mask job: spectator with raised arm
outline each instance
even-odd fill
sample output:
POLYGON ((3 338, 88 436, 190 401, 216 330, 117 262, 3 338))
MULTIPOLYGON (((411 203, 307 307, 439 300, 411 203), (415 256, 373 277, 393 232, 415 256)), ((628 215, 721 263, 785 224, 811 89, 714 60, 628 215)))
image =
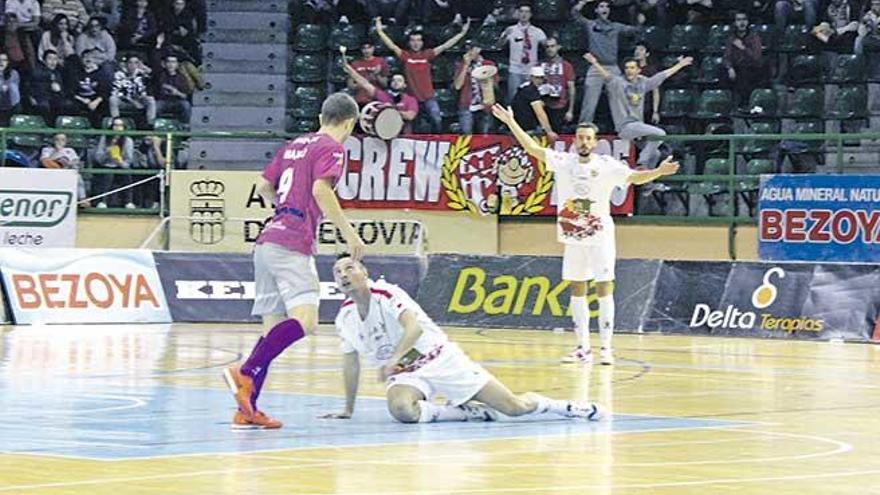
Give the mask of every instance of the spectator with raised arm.
POLYGON ((507 42, 509 49, 509 63, 507 87, 507 101, 512 102, 514 96, 521 85, 529 80, 531 69, 539 65, 539 46, 546 41, 547 37, 543 30, 531 24, 532 10, 530 2, 519 2, 517 8, 518 24, 507 27, 500 37, 500 42, 507 42))
MULTIPOLYGON (((571 9, 571 14, 574 20, 586 30, 591 52, 607 72, 618 77, 621 73, 618 67, 619 37, 623 34, 635 34, 640 32, 640 28, 619 23, 609 20, 611 5, 611 0, 601 0, 596 3, 595 11, 597 16, 595 20, 587 19, 580 12, 586 4, 596 0, 578 0, 571 9)), ((587 71, 585 78, 584 95, 582 102, 579 123, 594 122, 596 108, 606 81, 595 66, 591 66, 587 71)))
POLYGON ((413 95, 419 102, 419 112, 429 118, 430 122, 431 132, 438 133, 442 131, 442 115, 435 94, 431 73, 431 61, 454 45, 465 36, 470 26, 470 19, 465 23, 460 32, 435 48, 425 49, 422 31, 411 31, 408 36, 408 50, 404 50, 397 46, 391 38, 385 33, 381 23, 381 18, 375 19, 376 32, 382 41, 402 62, 407 85, 413 95))
POLYGON ((399 112, 404 122, 403 132, 408 134, 413 132, 413 123, 418 115, 419 107, 418 101, 412 96, 406 93, 406 78, 401 74, 397 73, 392 76, 387 90, 377 87, 346 61, 343 54, 343 67, 359 91, 363 91, 369 98, 368 102, 377 101, 393 105, 399 112))
POLYGON ((528 132, 534 134, 545 134, 551 143, 556 141, 558 136, 551 124, 541 90, 546 80, 543 65, 531 68, 530 80, 521 86, 514 97, 511 105, 519 125, 528 132))
POLYGON ((748 14, 744 11, 737 11, 734 15, 733 29, 728 37, 724 54, 724 64, 736 98, 736 104, 745 112, 748 104, 751 92, 768 81, 768 73, 762 50, 762 41, 759 34, 751 31, 751 26, 748 14))
POLYGON ((564 125, 571 124, 574 120, 574 106, 576 92, 574 70, 572 64, 563 58, 560 53, 561 46, 555 37, 551 37, 546 40, 545 49, 547 58, 542 64, 546 78, 547 100, 546 108, 551 125, 555 130, 560 131, 564 125))
MULTIPOLYGON (((482 134, 488 134, 493 119, 491 111, 491 105, 486 105, 484 101, 484 95, 481 88, 480 81, 473 76, 473 70, 483 66, 495 66, 494 62, 484 58, 481 53, 482 49, 476 41, 468 40, 466 44, 466 49, 461 61, 456 63, 455 76, 452 87, 459 93, 458 106, 459 122, 462 134, 471 134, 475 132, 482 134)), ((498 76, 496 72, 491 81, 493 88, 497 86, 498 76)))
MULTIPOLYGON (((644 123, 644 105, 645 95, 657 88, 667 79, 694 62, 691 56, 680 58, 677 64, 648 78, 641 75, 638 63, 634 58, 627 59, 624 64, 625 76, 620 76, 609 73, 593 54, 588 53, 584 56, 588 61, 608 83, 609 91, 609 102, 618 135, 621 139, 635 140, 649 136, 666 136, 664 129, 644 123)), ((652 140, 645 143, 637 161, 640 166, 655 168, 660 158, 659 147, 662 141, 652 140)))
MULTIPOLYGON (((355 71, 366 79, 371 84, 379 88, 385 88, 388 86, 389 68, 384 58, 375 56, 375 47, 371 40, 364 40, 361 44, 361 58, 353 61, 350 65, 355 71)), ((367 93, 364 85, 356 84, 353 78, 347 78, 347 84, 348 88, 356 91, 355 99, 360 106, 372 101, 372 96, 367 93)))

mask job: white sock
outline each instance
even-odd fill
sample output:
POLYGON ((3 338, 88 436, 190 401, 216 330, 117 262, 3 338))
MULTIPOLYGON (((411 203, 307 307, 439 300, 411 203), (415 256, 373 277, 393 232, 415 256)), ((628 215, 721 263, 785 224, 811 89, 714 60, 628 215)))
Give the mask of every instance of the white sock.
POLYGON ((601 347, 610 349, 612 345, 612 338, 614 330, 615 310, 615 305, 613 295, 609 295, 598 299, 599 305, 599 328, 601 347))
POLYGON ((419 423, 427 423, 445 421, 467 421, 467 415, 463 410, 453 406, 445 405, 438 405, 428 401, 418 401, 418 405, 420 410, 419 423))
POLYGON ((571 403, 568 401, 552 399, 536 393, 530 393, 529 397, 537 403, 537 407, 531 414, 551 413, 568 417, 571 403))
POLYGON ((590 319, 588 303, 585 296, 571 296, 570 303, 572 314, 572 318, 575 324, 575 331, 577 335, 577 344, 585 349, 590 349, 589 336, 589 327, 590 319))

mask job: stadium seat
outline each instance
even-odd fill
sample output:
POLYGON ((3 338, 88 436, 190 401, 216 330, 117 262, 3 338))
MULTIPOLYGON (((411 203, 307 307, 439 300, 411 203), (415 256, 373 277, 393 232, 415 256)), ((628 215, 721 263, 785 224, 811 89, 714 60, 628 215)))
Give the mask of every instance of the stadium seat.
MULTIPOLYGON (((753 158, 759 156, 765 156, 771 152, 776 143, 774 140, 763 140, 760 139, 756 140, 745 141, 742 147, 741 152, 749 158, 753 158)), ((751 134, 759 135, 763 134, 774 134, 779 133, 779 126, 778 122, 753 122, 746 133, 751 134)))
POLYGON ((783 52, 800 53, 807 52, 811 45, 810 36, 810 28, 804 25, 788 25, 782 34, 777 47, 778 51, 783 52))
MULTIPOLYGON (((741 179, 737 185, 738 193, 748 208, 750 216, 754 216, 758 200, 758 192, 761 179, 759 177, 741 179)), ((775 161, 768 159, 753 159, 746 163, 746 174, 751 175, 773 174, 777 172, 775 161)))
POLYGON ((665 47, 661 47, 662 50, 669 53, 692 53, 698 51, 705 44, 707 34, 704 26, 692 24, 686 24, 682 25, 677 25, 673 26, 668 43, 665 47))
POLYGON ((788 68, 787 77, 788 84, 795 86, 820 83, 822 79, 823 70, 820 58, 815 55, 797 55, 791 60, 788 68))
POLYGON ((731 92, 727 90, 707 89, 701 93, 697 106, 697 110, 690 115, 694 118, 706 120, 723 118, 729 116, 733 105, 731 92))
MULTIPOLYGON (((426 35, 433 39, 435 44, 443 43, 461 32, 461 28, 458 24, 449 24, 444 26, 438 31, 431 29, 426 31, 426 35)), ((463 53, 467 36, 464 36, 448 50, 448 53, 463 53)))
POLYGON ((309 118, 293 118, 288 128, 290 133, 300 134, 318 131, 318 123, 316 118, 313 117, 309 118))
POLYGON ((294 117, 306 118, 309 117, 314 117, 320 113, 322 103, 326 96, 326 91, 320 86, 299 86, 294 89, 290 99, 291 113, 294 117))
POLYGON ((717 54, 725 52, 726 43, 731 31, 731 26, 728 24, 717 24, 710 27, 705 43, 700 50, 702 53, 717 54))
POLYGON ((395 56, 386 56, 384 58, 389 68, 389 74, 402 73, 403 69, 401 60, 395 56))
POLYGON ((706 56, 700 64, 699 75, 694 81, 699 84, 706 84, 715 86, 722 85, 727 86, 729 81, 724 63, 723 57, 719 56, 706 56))
POLYGON ((534 18, 538 21, 556 21, 563 20, 567 14, 568 6, 567 2, 564 0, 535 0, 533 6, 534 18))
POLYGON ((182 124, 178 120, 174 119, 164 118, 157 118, 154 123, 153 129, 158 132, 174 132, 182 130, 183 128, 182 124))
POLYGON ((795 118, 818 117, 822 116, 824 108, 824 99, 822 90, 814 88, 799 88, 790 96, 786 116, 795 118))
MULTIPOLYGON (((502 51, 505 47, 498 41, 505 28, 505 25, 493 24, 495 25, 482 26, 474 37, 483 48, 483 52, 493 52, 502 51)), ((568 45, 564 40, 560 39, 563 49, 571 49, 572 45, 568 45)), ((584 36, 581 34, 579 29, 575 30, 582 40, 583 45, 587 44, 584 36)), ((560 37, 562 38, 565 27, 560 33, 560 37)), ((578 28, 574 23, 570 25, 578 28)))
POLYGON ((863 56, 852 54, 838 54, 827 82, 838 84, 845 83, 859 83, 865 81, 865 64, 863 56))
POLYGON ((661 100, 660 112, 663 119, 685 117, 693 111, 694 103, 696 99, 696 95, 694 91, 689 89, 670 89, 663 92, 661 100))
POLYGON ((17 147, 24 148, 37 148, 42 147, 45 140, 44 135, 21 133, 27 129, 35 129, 48 127, 41 116, 17 114, 11 117, 9 128, 14 130, 10 132, 12 144, 17 147))
POLYGON ((559 32, 559 42, 563 50, 568 51, 575 52, 577 58, 581 58, 581 54, 588 49, 587 36, 579 24, 572 22, 563 24, 559 32))
POLYGON ((442 55, 433 61, 431 69, 432 78, 435 86, 447 85, 449 83, 454 79, 455 59, 449 56, 442 55))
MULTIPOLYGON (((82 130, 93 129, 88 118, 80 116, 57 116, 55 123, 55 127, 61 129, 75 129, 82 130)), ((73 134, 67 133, 67 144, 72 148, 77 149, 86 147, 88 143, 88 136, 80 134, 73 134)))
POLYGON ((763 52, 766 53, 775 47, 776 35, 775 27, 773 25, 765 24, 756 24, 751 27, 751 32, 758 34, 761 39, 763 52))
POLYGON ((339 46, 344 46, 356 53, 356 50, 359 49, 361 43, 366 37, 366 26, 357 24, 336 24, 331 28, 327 43, 327 48, 334 52, 338 52, 339 46))
MULTIPOLYGON (((691 87, 693 81, 696 77, 698 68, 694 65, 691 65, 681 70, 676 74, 665 81, 664 86, 668 88, 671 87, 691 87)), ((667 55, 661 59, 661 67, 666 68, 670 67, 676 64, 680 55, 667 55)))
POLYGON ((291 81, 299 83, 313 83, 324 82, 326 75, 326 60, 323 55, 304 53, 293 53, 292 62, 291 81))
MULTIPOLYGON (((669 38, 669 34, 668 30, 660 26, 646 26, 643 30, 640 37, 641 41, 645 43, 650 51, 663 51, 667 45, 669 38)), ((586 37, 584 37, 584 38, 586 42, 586 37)))
MULTIPOLYGON (((137 128, 134 119, 127 117, 119 117, 124 123, 126 130, 136 130, 137 128)), ((101 124, 101 129, 110 129, 113 118, 108 116, 102 119, 101 124)))
POLYGON ((844 120, 860 118, 864 118, 866 114, 868 105, 867 98, 867 92, 865 86, 843 86, 839 87, 826 112, 826 118, 844 120))
POLYGON ((328 34, 327 26, 314 24, 301 24, 297 26, 294 34, 293 49, 299 51, 322 51, 327 44, 328 34))
POLYGON ((457 95, 453 90, 446 88, 441 88, 436 90, 436 98, 441 111, 441 115, 445 118, 448 118, 457 116, 457 95))
MULTIPOLYGON (((710 181, 692 182, 688 184, 687 189, 688 193, 692 195, 703 195, 708 201, 710 196, 727 191, 727 185, 722 181, 710 181)), ((729 168, 729 161, 724 158, 710 158, 705 162, 703 175, 728 175, 730 171, 729 168)))
MULTIPOLYGON (((796 121, 791 128, 790 133, 795 134, 822 134, 825 132, 824 125, 824 121, 818 120, 804 120, 800 121, 796 121)), ((817 152, 821 151, 824 145, 824 140, 811 140, 809 141, 804 141, 806 148, 805 152, 817 152)))
POLYGON ((757 88, 752 91, 749 100, 744 116, 748 118, 772 118, 776 117, 779 109, 778 95, 774 89, 764 88, 757 88))
POLYGON ((332 56, 332 61, 328 78, 329 82, 339 86, 347 81, 347 75, 343 69, 342 58, 339 53, 334 53, 332 56))

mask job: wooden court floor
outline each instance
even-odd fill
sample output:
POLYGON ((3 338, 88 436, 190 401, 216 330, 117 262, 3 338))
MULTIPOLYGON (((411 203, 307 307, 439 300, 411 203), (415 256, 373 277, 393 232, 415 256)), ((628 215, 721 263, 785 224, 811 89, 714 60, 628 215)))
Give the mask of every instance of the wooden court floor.
POLYGON ((219 371, 249 349, 257 334, 254 326, 176 324, 160 326, 65 326, 3 329, 0 333, 0 494, 634 494, 880 494, 880 348, 867 345, 648 335, 619 335, 616 341, 618 364, 612 367, 561 365, 556 362, 573 337, 546 332, 452 329, 450 336, 516 392, 534 390, 558 398, 598 400, 613 410, 614 419, 600 424, 543 417, 519 421, 401 425, 389 420, 373 370, 362 370, 361 398, 352 421, 316 419, 320 413, 342 409, 339 344, 328 326, 275 362, 261 406, 286 423, 281 431, 232 432, 228 428, 233 408, 219 371))

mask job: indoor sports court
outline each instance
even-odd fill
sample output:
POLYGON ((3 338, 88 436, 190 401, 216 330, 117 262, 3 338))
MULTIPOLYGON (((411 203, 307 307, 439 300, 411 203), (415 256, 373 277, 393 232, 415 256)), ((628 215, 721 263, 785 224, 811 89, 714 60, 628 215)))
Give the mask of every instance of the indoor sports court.
POLYGON ((241 491, 308 494, 631 493, 690 494, 738 492, 759 494, 876 493, 880 472, 873 410, 878 402, 876 346, 655 335, 621 335, 616 366, 559 366, 558 359, 570 336, 542 332, 461 328, 449 331, 451 338, 504 382, 552 396, 599 400, 614 412, 610 422, 574 422, 548 417, 481 423, 398 424, 388 418, 380 385, 365 375, 355 417, 349 421, 315 419, 319 414, 341 408, 338 341, 326 325, 314 339, 284 355, 276 364, 263 401, 286 425, 278 431, 229 431, 233 402, 219 372, 245 352, 257 328, 244 325, 158 325, 5 329, 2 341, 2 391, 7 420, 0 430, 2 492, 19 494, 128 493, 232 493, 241 491))

